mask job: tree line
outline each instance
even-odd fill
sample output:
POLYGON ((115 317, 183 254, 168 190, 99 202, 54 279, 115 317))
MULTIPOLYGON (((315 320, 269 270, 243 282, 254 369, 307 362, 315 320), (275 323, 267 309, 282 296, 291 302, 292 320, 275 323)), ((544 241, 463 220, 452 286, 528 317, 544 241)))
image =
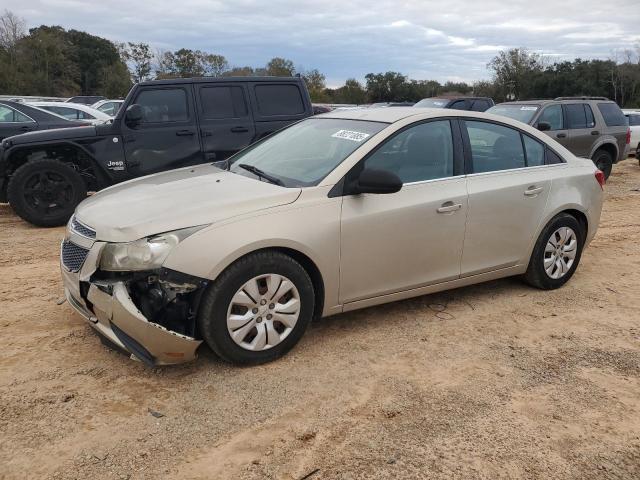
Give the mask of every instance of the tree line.
POLYGON ((367 73, 363 83, 352 77, 338 88, 327 88, 325 75, 317 69, 300 69, 289 59, 278 57, 270 59, 264 66, 232 66, 223 55, 183 48, 174 51, 162 50, 154 51, 148 43, 117 43, 85 32, 44 25, 27 30, 25 21, 7 10, 0 18, 0 94, 45 96, 102 95, 112 98, 124 97, 134 83, 146 80, 188 77, 261 76, 287 76, 300 75, 305 80, 313 102, 359 104, 390 101, 417 101, 423 98, 449 94, 465 94, 491 97, 498 101, 584 95, 609 97, 624 107, 640 107, 640 46, 615 53, 609 60, 598 59, 549 62, 548 58, 523 48, 515 48, 499 52, 487 65, 492 78, 471 83, 411 79, 399 72, 367 73))

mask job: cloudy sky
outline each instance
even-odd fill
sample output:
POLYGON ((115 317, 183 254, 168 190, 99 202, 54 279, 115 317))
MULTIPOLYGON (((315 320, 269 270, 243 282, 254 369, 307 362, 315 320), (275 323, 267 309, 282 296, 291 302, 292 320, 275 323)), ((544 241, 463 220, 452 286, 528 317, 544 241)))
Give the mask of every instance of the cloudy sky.
POLYGON ((557 59, 590 58, 608 58, 623 50, 640 44, 640 0, 445 0, 412 1, 340 0, 224 0, 3 0, 2 5, 25 19, 29 27, 45 24, 79 29, 117 41, 148 42, 155 48, 168 49, 189 48, 224 54, 232 66, 263 65, 275 55, 292 59, 298 68, 317 68, 324 73, 330 86, 338 86, 348 77, 362 79, 367 72, 399 71, 415 79, 458 80, 472 81, 490 76, 485 64, 501 49, 522 46, 557 59))

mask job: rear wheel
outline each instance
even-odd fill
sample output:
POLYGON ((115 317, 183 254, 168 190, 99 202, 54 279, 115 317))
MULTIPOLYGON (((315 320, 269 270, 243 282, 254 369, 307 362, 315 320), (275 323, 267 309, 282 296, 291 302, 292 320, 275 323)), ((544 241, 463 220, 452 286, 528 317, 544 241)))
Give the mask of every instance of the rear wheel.
POLYGON ((7 195, 9 203, 18 215, 25 220, 35 225, 43 227, 50 227, 64 225, 73 213, 75 208, 86 196, 87 192, 85 183, 79 173, 69 166, 56 160, 44 158, 27 162, 16 170, 11 177, 8 187, 7 195))
POLYGON ((530 285, 542 289, 553 289, 561 287, 572 277, 579 263, 584 243, 585 232, 579 222, 571 215, 563 213, 553 218, 545 227, 541 233, 536 243, 524 278, 530 285))
POLYGON ((613 164, 613 158, 611 154, 605 150, 600 149, 596 151, 592 159, 597 168, 603 172, 605 176, 605 179, 608 179, 611 173, 613 164))
POLYGON ((241 364, 254 364, 268 362, 285 354, 298 342, 311 320, 314 309, 314 294, 312 282, 304 268, 292 258, 279 252, 265 251, 248 255, 231 265, 204 293, 197 316, 201 334, 212 350, 225 361, 241 364))

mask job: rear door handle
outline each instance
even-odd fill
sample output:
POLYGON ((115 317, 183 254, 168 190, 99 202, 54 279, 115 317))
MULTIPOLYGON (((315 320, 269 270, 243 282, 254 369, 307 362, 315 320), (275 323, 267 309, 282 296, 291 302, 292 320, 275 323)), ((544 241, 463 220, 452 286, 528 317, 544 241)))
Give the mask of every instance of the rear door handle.
POLYGON ((437 208, 437 212, 440 213, 452 213, 462 208, 462 204, 454 204, 453 202, 449 201, 444 203, 443 203, 441 207, 437 208))
POLYGON ((564 138, 568 135, 565 133, 557 133, 556 136, 558 138, 564 138))
POLYGON ((524 195, 529 196, 535 196, 542 192, 543 191, 543 187, 539 187, 534 186, 530 187, 524 192, 524 195))
POLYGON ((238 126, 240 127, 234 127, 229 130, 234 133, 240 133, 247 132, 250 130, 246 127, 244 127, 238 126))
POLYGON ((600 134, 599 131, 591 131, 591 135, 596 136, 600 134))
POLYGON ((177 137, 178 136, 192 136, 196 133, 194 131, 190 130, 180 130, 176 132, 177 137))

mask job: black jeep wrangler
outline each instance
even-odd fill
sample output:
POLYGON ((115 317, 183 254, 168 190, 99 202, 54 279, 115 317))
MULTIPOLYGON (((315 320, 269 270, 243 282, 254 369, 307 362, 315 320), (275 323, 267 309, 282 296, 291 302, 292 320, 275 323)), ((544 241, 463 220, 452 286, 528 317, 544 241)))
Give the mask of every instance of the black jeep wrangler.
POLYGON ((0 202, 9 202, 19 216, 35 225, 47 227, 63 225, 71 216, 77 204, 84 199, 89 191, 96 191, 122 181, 170 169, 203 163, 221 161, 255 141, 291 123, 312 115, 312 106, 306 86, 301 78, 259 77, 229 77, 161 80, 141 83, 133 87, 115 119, 109 124, 33 132, 6 138, 0 146, 0 202))

